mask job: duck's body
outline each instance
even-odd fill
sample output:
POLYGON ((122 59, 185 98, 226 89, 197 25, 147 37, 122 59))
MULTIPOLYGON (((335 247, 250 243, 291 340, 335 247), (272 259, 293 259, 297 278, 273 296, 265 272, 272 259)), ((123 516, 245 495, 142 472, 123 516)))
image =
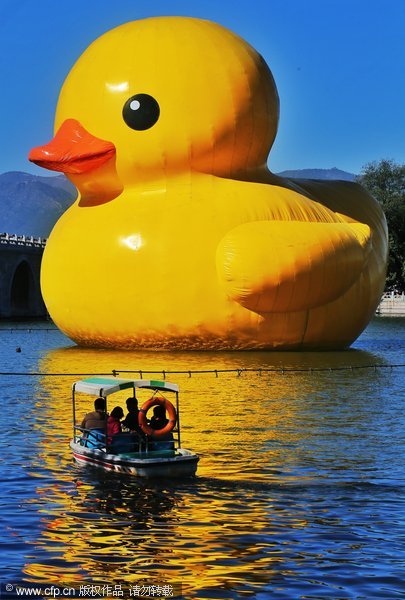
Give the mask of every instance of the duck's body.
MULTIPOLYGON (((268 67, 246 43, 216 24, 190 19, 162 18, 129 24, 107 34, 92 45, 66 81, 58 107, 56 144, 58 151, 40 149, 35 162, 66 172, 81 191, 77 201, 58 221, 47 244, 42 265, 42 290, 49 312, 60 328, 79 344, 94 346, 207 349, 347 347, 366 326, 378 303, 384 284, 387 245, 385 221, 380 207, 360 186, 343 182, 291 182, 275 177, 263 165, 276 130, 278 99, 268 67), (167 49, 183 38, 189 45, 189 62, 177 66, 181 76, 189 76, 198 66, 198 50, 221 55, 223 64, 216 75, 218 83, 227 74, 226 90, 216 87, 217 107, 208 97, 206 109, 195 89, 187 91, 186 100, 195 99, 195 126, 185 104, 179 114, 186 123, 173 123, 177 97, 171 90, 165 105, 165 84, 169 85, 167 71, 159 62, 170 62, 167 49), (106 60, 118 38, 122 49, 146 47, 151 38, 161 40, 164 58, 142 66, 132 82, 125 68, 112 79, 113 66, 106 60), (91 167, 85 151, 79 159, 57 160, 53 157, 70 138, 82 142, 88 131, 96 135, 91 167), (126 98, 142 101, 148 93, 149 126, 141 130, 121 122, 126 98), (85 77, 86 69, 96 58, 108 72, 85 77), (100 111, 92 113, 88 97, 103 89, 100 111), (237 103, 248 101, 249 90, 255 92, 250 113, 237 103), (151 101, 159 98, 159 110, 151 101)), ((187 79, 181 81, 180 102, 184 102, 187 79)), ((113 53, 118 66, 120 57, 113 53)), ((201 64, 207 64, 206 53, 201 64)))

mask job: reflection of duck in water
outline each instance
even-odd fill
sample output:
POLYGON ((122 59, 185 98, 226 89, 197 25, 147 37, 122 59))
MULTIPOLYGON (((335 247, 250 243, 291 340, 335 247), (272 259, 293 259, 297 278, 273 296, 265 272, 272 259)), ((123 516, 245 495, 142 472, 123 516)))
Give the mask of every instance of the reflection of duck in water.
POLYGON ((358 185, 344 182, 301 181, 294 184, 271 174, 264 165, 278 126, 278 96, 271 73, 262 58, 243 40, 216 24, 196 19, 165 17, 129 23, 105 34, 87 49, 68 76, 60 96, 56 118, 56 136, 50 144, 32 150, 30 159, 48 168, 65 172, 80 191, 79 198, 57 223, 48 242, 42 265, 42 289, 48 309, 58 326, 78 343, 97 346, 206 348, 339 347, 349 344, 362 331, 377 306, 384 283, 387 237, 384 218, 378 204, 358 185))

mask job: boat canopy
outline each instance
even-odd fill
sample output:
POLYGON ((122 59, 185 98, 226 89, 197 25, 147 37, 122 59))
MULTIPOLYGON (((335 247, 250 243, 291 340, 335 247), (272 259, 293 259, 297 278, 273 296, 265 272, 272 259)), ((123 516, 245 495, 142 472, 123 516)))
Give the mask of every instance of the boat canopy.
POLYGON ((112 377, 93 377, 75 382, 72 387, 74 391, 82 392, 93 395, 105 397, 121 390, 139 388, 143 388, 163 391, 178 392, 179 388, 177 384, 170 383, 166 381, 148 380, 144 379, 136 380, 120 379, 112 377))

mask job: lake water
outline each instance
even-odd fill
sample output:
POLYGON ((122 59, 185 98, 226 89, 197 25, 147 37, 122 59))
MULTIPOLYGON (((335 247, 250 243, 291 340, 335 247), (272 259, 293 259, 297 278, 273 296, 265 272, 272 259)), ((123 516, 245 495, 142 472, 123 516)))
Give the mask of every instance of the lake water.
MULTIPOLYGON (((0 517, 3 533, 3 549, 0 557, 3 595, 13 586, 39 587, 48 597, 71 587, 82 597, 120 597, 162 593, 183 598, 329 599, 384 599, 404 597, 403 508, 404 475, 405 319, 375 319, 350 351, 321 353, 168 353, 80 350, 57 331, 18 331, 9 323, 2 323, 0 333, 2 429, 0 476, 2 491, 0 517), (142 481, 74 465, 68 444, 71 433, 70 387, 77 374, 110 373, 114 370, 187 371, 192 372, 165 376, 181 385, 182 444, 200 455, 197 478, 183 481, 142 481), (6 374, 27 372, 41 374, 28 376, 6 374)), ((80 414, 92 409, 84 397, 79 405, 80 414)))

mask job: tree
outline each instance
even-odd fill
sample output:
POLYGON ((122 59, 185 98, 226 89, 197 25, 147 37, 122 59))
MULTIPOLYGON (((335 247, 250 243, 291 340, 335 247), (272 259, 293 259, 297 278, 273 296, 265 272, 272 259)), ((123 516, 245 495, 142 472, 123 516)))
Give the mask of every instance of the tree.
POLYGON ((387 159, 383 159, 378 162, 370 162, 364 166, 358 180, 380 203, 386 216, 389 233, 389 256, 386 289, 390 290, 405 291, 405 164, 399 164, 387 159))

